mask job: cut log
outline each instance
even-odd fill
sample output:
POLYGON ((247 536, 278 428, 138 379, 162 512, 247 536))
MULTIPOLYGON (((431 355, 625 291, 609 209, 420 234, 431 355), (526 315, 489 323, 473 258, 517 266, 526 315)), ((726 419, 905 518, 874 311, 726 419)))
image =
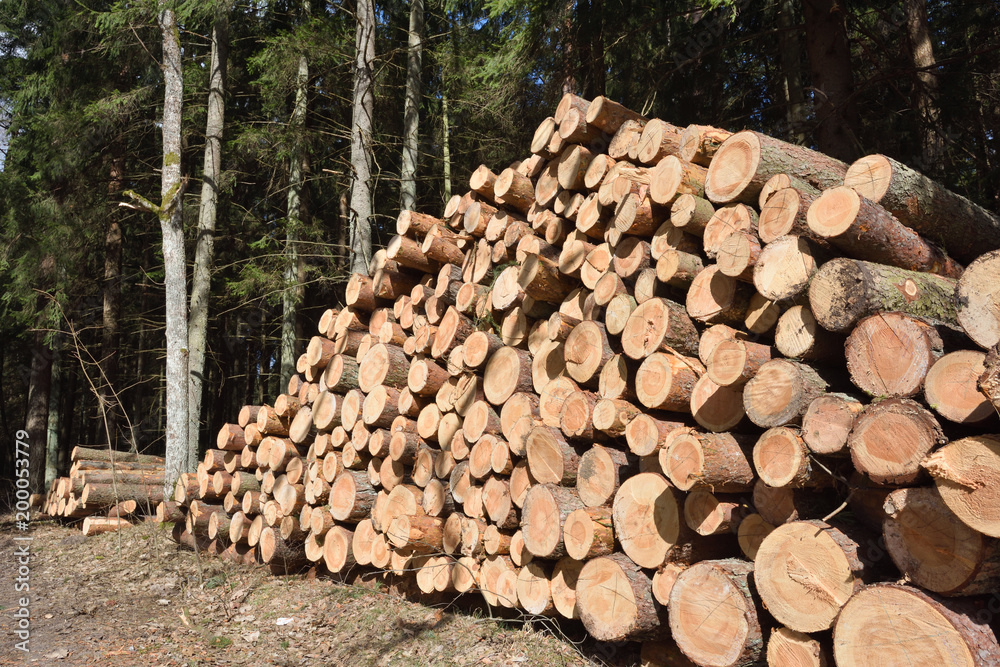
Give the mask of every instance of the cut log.
POLYGON ((753 423, 765 428, 800 423, 802 414, 806 411, 811 401, 827 390, 829 383, 815 369, 802 363, 781 359, 774 359, 764 364, 753 378, 744 386, 743 397, 744 406, 747 415, 753 423))
MULTIPOLYGON (((356 531, 352 531, 342 526, 334 526, 323 536, 323 559, 325 567, 332 573, 341 572, 358 563, 355 553, 354 544, 356 531)), ((370 558, 371 551, 370 547, 366 559, 370 558)))
POLYGON ((384 385, 401 389, 407 386, 407 378, 409 366, 409 362, 402 348, 394 345, 377 344, 372 346, 364 356, 359 366, 358 375, 358 385, 361 391, 366 393, 370 392, 379 385, 384 385))
POLYGON ((929 272, 957 279, 963 268, 944 254, 941 250, 927 242, 911 229, 904 226, 888 212, 848 187, 841 186, 827 190, 814 201, 807 213, 807 221, 812 232, 854 257, 911 270, 929 272))
POLYGON ((724 141, 733 134, 728 131, 710 126, 693 124, 687 126, 682 132, 680 149, 678 153, 681 158, 707 167, 724 141))
POLYGON ((926 401, 938 414, 952 422, 967 424, 982 422, 996 414, 993 406, 983 393, 979 393, 977 383, 986 370, 986 354, 977 351, 961 350, 943 356, 937 360, 927 373, 924 383, 924 393, 926 401))
POLYGON ((844 607, 833 630, 834 658, 839 667, 858 667, 876 664, 894 665, 899 664, 927 665, 944 664, 965 667, 979 667, 1000 662, 1000 649, 993 631, 973 606, 956 601, 943 601, 912 587, 886 583, 880 583, 861 590, 844 607))
POLYGON ((1000 486, 997 482, 1000 477, 1000 437, 987 435, 977 435, 951 442, 935 452, 921 464, 931 475, 944 502, 959 519, 968 526, 991 537, 1000 537, 1000 514, 997 510, 1000 505, 1000 486))
POLYGON ((876 154, 861 158, 850 166, 845 176, 844 185, 894 214, 904 224, 930 239, 940 240, 949 253, 964 262, 971 261, 983 253, 1000 248, 1000 218, 912 169, 887 156, 876 154))
POLYGON ((609 436, 616 437, 623 436, 629 423, 641 413, 640 409, 626 400, 615 398, 603 398, 594 406, 592 417, 594 428, 609 436))
POLYGON ((786 235, 807 236, 818 236, 810 229, 807 219, 807 211, 819 195, 817 191, 811 192, 789 187, 775 191, 761 207, 761 211, 758 222, 758 233, 761 241, 766 244, 786 235))
POLYGON ((659 350, 672 351, 689 355, 698 354, 698 333, 687 314, 680 305, 666 299, 653 298, 640 305, 629 315, 621 334, 622 350, 632 359, 642 359, 659 350))
POLYGON ((649 173, 650 187, 649 194, 653 202, 664 206, 671 205, 679 196, 687 194, 702 197, 704 193, 705 168, 674 156, 670 155, 659 161, 649 173))
POLYGON ((598 641, 618 641, 643 639, 661 635, 666 625, 666 610, 656 605, 652 595, 652 582, 649 576, 622 554, 613 554, 591 560, 585 564, 580 573, 577 584, 577 612, 587 631, 598 641))
POLYGON ((740 231, 755 234, 758 220, 756 212, 749 206, 742 204, 736 204, 718 209, 706 225, 702 234, 702 241, 704 252, 711 258, 716 257, 724 240, 732 234, 740 231))
POLYGON ((1000 298, 1000 281, 996 280, 1000 272, 1000 251, 993 251, 985 254, 969 264, 955 288, 955 300, 958 321, 971 339, 978 345, 986 349, 994 347, 1000 340, 1000 317, 995 306, 1000 298))
POLYGON ((107 517, 88 516, 84 518, 82 526, 82 532, 84 536, 90 536, 97 535, 108 532, 116 532, 124 528, 130 527, 134 524, 123 518, 113 517, 115 518, 107 517))
POLYGON ((575 485, 580 458, 575 448, 565 440, 562 433, 554 428, 542 425, 532 428, 525 440, 525 451, 532 477, 540 483, 552 483, 570 486, 575 485))
POLYGON ((636 394, 639 401, 646 407, 680 412, 684 412, 691 409, 691 400, 694 388, 699 379, 705 373, 704 368, 697 359, 685 357, 675 353, 654 352, 645 359, 636 373, 636 394))
POLYGON ((534 556, 542 558, 560 558, 566 555, 564 541, 563 528, 567 518, 572 511, 583 508, 583 504, 575 490, 551 484, 540 483, 532 486, 528 490, 523 502, 521 526, 525 548, 534 556))
POLYGON ((658 456, 660 465, 667 478, 680 490, 707 489, 722 493, 733 493, 746 491, 752 488, 754 475, 748 456, 749 444, 743 439, 729 433, 702 434, 688 428, 676 430, 668 436, 658 456))
POLYGON ((773 630, 767 641, 767 660, 769 667, 828 667, 832 664, 832 660, 819 640, 808 635, 785 627, 780 627, 773 630))
POLYGON ((857 418, 865 406, 855 398, 846 394, 823 394, 811 402, 802 419, 802 436, 806 445, 817 455, 844 456, 849 453, 848 438, 857 418))
POLYGON ((759 293, 773 301, 788 301, 798 297, 806 292, 811 278, 817 271, 822 256, 806 238, 792 236, 786 236, 775 240, 764 247, 753 269, 753 283, 759 293))
POLYGON ((764 654, 764 642, 758 614, 759 597, 748 579, 755 568, 749 563, 735 559, 699 562, 679 574, 671 591, 668 608, 670 630, 681 651, 696 664, 732 667, 748 667, 759 664, 764 654))
POLYGON ((753 560, 758 552, 760 545, 767 536, 776 527, 769 523, 758 513, 747 515, 741 522, 738 529, 738 540, 741 550, 746 558, 753 560))
POLYGON ((637 472, 638 468, 638 461, 621 451, 596 444, 583 454, 578 465, 576 487, 580 498, 587 507, 597 507, 608 503, 613 497, 621 482, 637 472))
POLYGON ((491 356, 484 371, 483 388, 487 400, 494 405, 501 405, 517 392, 530 392, 533 388, 531 372, 531 356, 527 351, 505 346, 491 356))
POLYGON ((640 567, 655 568, 670 560, 676 560, 671 553, 681 540, 683 524, 680 505, 675 490, 662 475, 647 472, 633 476, 623 482, 615 495, 613 506, 613 523, 616 536, 625 554, 640 567))
POLYGON ((329 505, 332 516, 339 521, 354 523, 361 521, 369 516, 374 506, 377 493, 368 480, 367 471, 345 470, 331 484, 329 505))
POLYGON ((708 376, 717 384, 721 386, 734 387, 742 386, 756 375, 759 369, 774 356, 774 350, 770 346, 748 341, 734 340, 721 341, 716 347, 709 360, 708 367, 708 376))
POLYGON ((705 490, 694 490, 686 496, 684 504, 684 515, 687 526, 701 536, 735 533, 746 512, 746 507, 740 503, 732 500, 721 500, 712 492, 705 490))
POLYGON ((732 233, 720 243, 716 255, 716 261, 721 272, 726 275, 749 283, 753 280, 755 266, 759 260, 762 250, 759 240, 753 233, 741 230, 732 233))
POLYGON ((899 313, 879 313, 860 320, 847 340, 845 351, 847 366, 853 383, 868 394, 877 397, 911 397, 922 389, 925 378, 931 367, 943 354, 942 338, 936 329, 922 320, 899 313))
POLYGON ((702 236, 705 228, 715 213, 715 209, 711 203, 701 197, 689 194, 682 194, 674 202, 671 207, 670 220, 673 226, 695 236, 702 236))
POLYGON ((799 430, 786 427, 774 427, 765 431, 756 442, 753 451, 753 460, 754 466, 761 480, 770 487, 783 487, 800 488, 832 485, 833 479, 829 472, 815 464, 799 430))
POLYGON ((658 163, 665 157, 675 155, 680 148, 682 129, 659 119, 651 119, 644 126, 636 151, 636 156, 642 164, 650 165, 658 163))
POLYGON ((787 357, 808 360, 838 359, 843 346, 842 338, 821 328, 809 307, 804 305, 795 305, 780 315, 775 332, 775 346, 781 354, 787 357))
POLYGON ((431 356, 437 359, 443 359, 457 346, 476 330, 473 322, 463 315, 453 306, 450 306, 438 325, 431 348, 431 356))
POLYGON ((641 125, 647 121, 641 115, 614 101, 603 96, 597 96, 590 103, 586 110, 585 119, 588 124, 595 126, 609 134, 614 134, 626 121, 633 121, 641 125))
POLYGON ((692 392, 691 396, 690 411, 697 423, 709 431, 718 432, 728 431, 738 425, 746 415, 744 404, 744 393, 742 387, 726 387, 716 384, 707 374, 699 379, 692 392))
POLYGON ((759 548, 754 563, 754 579, 762 600, 775 619, 792 629, 801 632, 817 632, 830 628, 841 609, 854 593, 862 588, 867 569, 859 557, 859 543, 839 529, 817 520, 791 522, 778 527, 765 538, 759 548))
POLYGON ((683 428, 688 425, 679 421, 667 421, 659 419, 648 414, 643 413, 636 416, 626 428, 625 436, 630 450, 633 454, 642 457, 653 455, 661 448, 665 446, 668 435, 677 429, 683 428))
POLYGON ((819 190, 842 185, 847 169, 847 165, 833 158, 801 146, 791 144, 751 131, 743 131, 729 137, 719 148, 712 160, 706 176, 705 189, 707 198, 713 202, 723 203, 735 200, 754 205, 762 188, 771 177, 781 173, 795 174, 819 190))
POLYGON ((869 405, 858 417, 848 439, 852 460, 857 471, 867 475, 876 484, 908 484, 918 481, 922 475, 921 462, 931 450, 946 441, 939 423, 928 410, 910 399, 889 399, 869 405))
POLYGON ((687 293, 686 302, 686 309, 691 318, 707 324, 732 324, 738 326, 742 325, 753 289, 750 285, 720 273, 717 265, 709 265, 694 278, 687 293))
POLYGON ((884 505, 885 515, 883 530, 886 549, 897 567, 907 580, 925 589, 947 596, 995 593, 1000 585, 1000 541, 985 536, 959 521, 943 501, 937 489, 931 487, 898 489, 889 494, 884 505))

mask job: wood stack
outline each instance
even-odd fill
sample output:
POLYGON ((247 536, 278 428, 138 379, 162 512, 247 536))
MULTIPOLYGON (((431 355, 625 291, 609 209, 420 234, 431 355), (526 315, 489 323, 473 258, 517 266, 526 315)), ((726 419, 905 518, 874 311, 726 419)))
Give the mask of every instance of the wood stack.
POLYGON ((72 463, 68 477, 57 478, 51 485, 43 503, 42 510, 46 515, 72 520, 82 519, 83 533, 88 536, 116 530, 131 525, 132 521, 153 515, 157 505, 163 501, 164 459, 156 456, 77 446, 71 452, 72 463))
POLYGON ((1000 647, 982 614, 982 595, 1000 592, 1000 437, 994 408, 976 385, 1000 394, 1000 366, 980 351, 1000 341, 1000 220, 887 157, 871 156, 851 165, 763 135, 644 118, 610 100, 567 96, 535 134, 530 157, 496 173, 483 165, 471 176, 470 191, 449 201, 441 217, 403 210, 393 240, 374 258, 371 274, 350 277, 344 309, 325 313, 286 391, 272 406, 247 406, 160 515, 178 521, 177 540, 242 561, 262 560, 281 572, 318 564, 333 572, 368 566, 410 582, 422 592, 480 593, 489 605, 580 620, 598 641, 647 640, 643 653, 651 664, 771 665, 998 664, 1000 647))

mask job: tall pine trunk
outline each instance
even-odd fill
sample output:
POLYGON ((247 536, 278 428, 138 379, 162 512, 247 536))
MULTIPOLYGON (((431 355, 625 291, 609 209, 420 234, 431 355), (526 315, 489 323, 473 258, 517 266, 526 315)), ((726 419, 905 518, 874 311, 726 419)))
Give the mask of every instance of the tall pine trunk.
POLYGON ((575 5, 575 0, 566 0, 561 18, 561 34, 560 39, 562 51, 561 64, 561 94, 578 93, 577 70, 577 49, 576 45, 577 37, 573 17, 575 5))
MULTIPOLYGON (((120 363, 120 340, 122 244, 123 240, 119 213, 113 210, 108 213, 107 228, 105 236, 105 264, 104 268, 102 340, 99 384, 100 402, 106 407, 105 418, 107 425, 108 446, 117 450, 119 437, 119 423, 122 413, 122 406, 117 394, 120 363)), ((110 168, 109 195, 118 196, 123 188, 125 166, 120 147, 116 146, 110 168)))
POLYGON ((44 339, 44 332, 36 331, 34 335, 29 381, 26 417, 24 430, 29 434, 29 473, 30 489, 33 494, 44 494, 46 459, 49 397, 53 356, 44 339))
POLYGON ((225 92, 228 49, 228 17, 224 9, 218 15, 212 29, 205 147, 197 235, 196 239, 190 305, 189 340, 189 378, 188 443, 190 460, 197 460, 201 421, 211 285, 211 275, 214 253, 214 242, 221 173, 222 145, 225 115, 225 92))
POLYGON ((158 21, 163 40, 162 66, 165 85, 162 125, 163 153, 161 184, 161 202, 158 211, 162 231, 166 316, 166 426, 165 433, 166 451, 164 491, 166 495, 171 495, 176 480, 182 472, 193 469, 194 464, 188 448, 188 339, 186 274, 182 204, 184 186, 181 175, 181 129, 183 94, 183 82, 179 31, 174 12, 165 0, 161 0, 158 21))
POLYGON ((61 352, 58 348, 54 348, 52 354, 52 361, 50 371, 50 384, 47 419, 44 488, 48 489, 52 483, 59 475, 60 426, 61 378, 61 352))
POLYGON ((857 134, 860 122, 856 104, 853 100, 853 73, 843 0, 802 0, 806 30, 807 46, 815 98, 816 127, 815 136, 820 150, 836 158, 850 162, 860 155, 857 134))
POLYGON ((926 0, 904 0, 909 53, 915 73, 915 107, 919 115, 918 122, 918 129, 921 140, 921 170, 931 172, 938 166, 939 159, 945 147, 939 132, 940 111, 937 105, 938 79, 932 38, 929 27, 926 0))
POLYGON ((404 210, 415 210, 417 197, 416 173, 418 161, 419 125, 419 111, 421 96, 421 79, 422 37, 424 26, 424 11, 423 0, 411 0, 411 8, 409 24, 406 91, 404 107, 404 129, 400 194, 400 207, 404 210))
POLYGON ((786 138, 795 143, 801 144, 805 141, 804 128, 806 112, 801 60, 801 44, 799 28, 797 24, 794 0, 780 0, 778 11, 778 23, 781 30, 779 41, 782 71, 782 86, 786 105, 785 116, 788 127, 786 138))
MULTIPOLYGON (((300 260, 298 252, 299 231, 304 218, 303 197, 304 132, 308 108, 309 63, 306 54, 302 53, 299 57, 294 106, 289 121, 289 132, 293 143, 289 164, 289 185, 286 203, 286 218, 287 222, 285 256, 284 285, 282 296, 282 317, 280 359, 280 381, 283 388, 295 372, 297 355, 297 308, 301 299, 300 260)), ((309 0, 304 0, 303 5, 303 15, 308 21, 311 11, 309 0)))
POLYGON ((372 253, 372 233, 371 224, 372 210, 371 149, 373 125, 373 70, 375 38, 375 13, 373 0, 357 0, 356 58, 354 76, 351 162, 353 174, 350 209, 351 217, 351 273, 368 274, 372 253))
POLYGON ((446 202, 452 198, 451 169, 450 140, 450 120, 448 104, 448 98, 446 89, 442 85, 442 148, 443 170, 443 178, 444 182, 443 186, 444 200, 446 202))

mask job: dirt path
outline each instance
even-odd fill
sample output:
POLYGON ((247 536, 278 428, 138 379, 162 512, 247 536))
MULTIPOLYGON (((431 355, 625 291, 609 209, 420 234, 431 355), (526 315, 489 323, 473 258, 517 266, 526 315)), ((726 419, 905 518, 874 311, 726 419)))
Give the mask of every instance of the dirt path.
POLYGON ((633 665, 636 659, 634 645, 618 647, 585 644, 578 649, 535 624, 502 623, 471 613, 418 605, 380 587, 339 584, 323 578, 271 576, 259 567, 241 567, 202 557, 200 570, 194 553, 178 549, 161 525, 143 524, 121 533, 85 538, 75 529, 38 521, 32 528, 30 576, 31 600, 30 654, 15 649, 18 600, 24 595, 14 590, 18 566, 14 536, 23 536, 9 523, 0 524, 0 638, 0 665, 98 665, 102 667, 235 665, 253 667, 400 665, 470 666, 475 665, 633 665))

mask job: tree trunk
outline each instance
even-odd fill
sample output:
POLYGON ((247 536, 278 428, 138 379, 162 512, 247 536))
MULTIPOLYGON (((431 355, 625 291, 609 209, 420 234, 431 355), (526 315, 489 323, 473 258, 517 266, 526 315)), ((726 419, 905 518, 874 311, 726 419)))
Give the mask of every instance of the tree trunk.
POLYGON ((222 11, 216 19, 212 32, 206 137, 202 179, 201 198, 191 289, 189 332, 189 405, 188 444, 191 461, 197 457, 201 419, 212 265, 214 253, 214 238, 221 173, 221 144, 224 127, 226 71, 228 55, 228 16, 222 11))
POLYGON ((44 493, 46 462, 49 398, 52 374, 53 354, 44 341, 44 332, 36 330, 33 343, 25 425, 25 430, 28 434, 29 450, 30 455, 29 470, 30 489, 35 493, 44 493))
POLYGON ((373 63, 375 56, 375 8, 372 0, 357 0, 356 56, 354 78, 351 162, 353 177, 351 196, 351 273, 368 274, 372 253, 372 186, 371 161, 374 103, 373 88, 373 63))
POLYGON ((424 24, 424 11, 423 0, 411 0, 408 40, 407 73, 404 112, 404 130, 400 193, 400 206, 402 210, 415 210, 417 199, 416 176, 418 158, 419 124, 419 111, 421 95, 421 73, 422 39, 424 24))
MULTIPOLYGON (((116 211, 109 211, 105 241, 105 256, 103 298, 103 319, 102 326, 100 396, 101 403, 108 406, 105 416, 110 447, 117 448, 119 418, 122 412, 120 402, 115 394, 118 389, 120 340, 122 248, 122 232, 119 215, 116 211)), ((108 192, 116 197, 120 194, 124 177, 124 158, 117 154, 112 160, 108 192)))
POLYGON ((938 127, 940 111, 936 101, 938 90, 938 78, 932 38, 929 28, 926 0, 904 0, 904 5, 908 43, 908 49, 915 75, 914 87, 915 95, 914 106, 919 115, 917 129, 921 138, 921 161, 926 172, 936 166, 945 147, 942 138, 938 132, 938 127))
POLYGON ((194 468, 195 462, 188 449, 188 379, 189 375, 186 270, 182 205, 184 185, 181 173, 181 131, 183 96, 183 80, 179 29, 174 12, 165 1, 161 0, 158 20, 163 39, 164 107, 162 122, 163 162, 161 176, 161 201, 158 213, 162 229, 165 291, 166 295, 166 454, 164 492, 168 497, 180 473, 194 468))
POLYGON ((452 196, 451 175, 450 132, 450 118, 448 108, 448 100, 447 91, 442 84, 441 95, 442 134, 443 190, 443 197, 446 202, 450 200, 452 196))
POLYGON ((778 24, 782 31, 779 38, 779 43, 781 52, 782 84, 786 105, 785 116, 788 127, 785 137, 790 141, 797 144, 805 143, 804 124, 807 115, 802 77, 802 52, 794 0, 781 0, 778 10, 778 24))
MULTIPOLYGON (((60 376, 61 356, 59 348, 53 351, 53 358, 50 374, 51 378, 47 419, 44 488, 49 489, 51 484, 59 475, 60 425, 60 397, 62 385, 60 376)), ((40 493, 44 487, 36 487, 35 492, 40 493)))
POLYGON ((846 8, 835 0, 803 0, 803 5, 808 52, 815 98, 816 124, 815 136, 820 150, 827 154, 842 160, 850 160, 857 157, 859 120, 857 108, 852 96, 854 86, 849 42, 845 20, 846 8))

